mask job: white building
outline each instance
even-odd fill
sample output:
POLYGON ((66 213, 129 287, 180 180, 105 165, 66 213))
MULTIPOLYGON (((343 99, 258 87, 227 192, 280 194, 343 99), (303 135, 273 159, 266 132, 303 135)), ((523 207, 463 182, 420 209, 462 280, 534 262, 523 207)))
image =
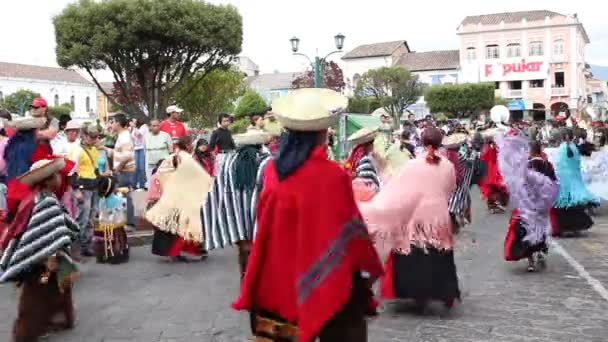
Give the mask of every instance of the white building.
POLYGON ((354 90, 360 77, 366 72, 371 69, 375 69, 383 67, 391 67, 403 54, 411 52, 406 40, 396 41, 361 45, 346 53, 342 58, 342 67, 346 85, 345 90, 345 94, 349 96, 353 95, 354 90))
POLYGON ((287 95, 293 88, 293 81, 298 77, 299 73, 288 72, 280 73, 276 73, 260 74, 248 77, 244 80, 246 85, 260 94, 269 104, 276 98, 287 95))
POLYGON ((255 76, 259 74, 259 66, 255 63, 248 57, 244 56, 237 56, 234 61, 238 69, 248 77, 255 76))
POLYGON ((74 109, 72 117, 76 119, 89 119, 97 117, 97 89, 95 85, 87 80, 76 71, 59 68, 0 62, 0 98, 10 95, 20 90, 30 90, 40 94, 45 98, 50 106, 57 106, 66 103, 70 103, 74 109))

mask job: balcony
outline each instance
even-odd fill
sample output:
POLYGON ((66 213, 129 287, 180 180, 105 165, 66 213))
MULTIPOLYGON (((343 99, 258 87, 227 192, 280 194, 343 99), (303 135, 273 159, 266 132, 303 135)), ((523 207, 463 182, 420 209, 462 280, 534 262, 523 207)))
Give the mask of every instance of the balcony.
POLYGON ((522 98, 523 96, 523 90, 521 89, 509 89, 507 94, 507 98, 522 98))
POLYGON ((551 95, 554 96, 567 96, 568 94, 568 89, 564 87, 556 87, 554 86, 551 90, 551 95))

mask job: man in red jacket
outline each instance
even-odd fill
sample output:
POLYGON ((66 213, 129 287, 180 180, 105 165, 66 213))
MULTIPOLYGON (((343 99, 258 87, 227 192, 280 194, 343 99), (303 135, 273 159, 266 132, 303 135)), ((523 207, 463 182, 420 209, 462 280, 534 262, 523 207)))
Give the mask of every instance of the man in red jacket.
POLYGON ((160 123, 160 130, 170 135, 175 144, 179 138, 186 136, 187 132, 185 127, 183 123, 179 121, 180 114, 184 111, 180 107, 173 105, 166 108, 168 118, 160 123))
POLYGON ((284 142, 280 146, 275 160, 266 164, 263 174, 262 188, 256 211, 257 231, 239 297, 233 304, 233 309, 250 311, 252 315, 252 327, 256 336, 273 341, 294 340, 309 342, 318 337, 322 341, 367 341, 367 329, 365 317, 373 300, 370 286, 382 273, 382 266, 354 199, 350 176, 336 163, 327 159, 326 140, 327 128, 337 122, 337 111, 346 107, 347 99, 330 89, 299 89, 272 103, 275 114, 287 131, 284 142))

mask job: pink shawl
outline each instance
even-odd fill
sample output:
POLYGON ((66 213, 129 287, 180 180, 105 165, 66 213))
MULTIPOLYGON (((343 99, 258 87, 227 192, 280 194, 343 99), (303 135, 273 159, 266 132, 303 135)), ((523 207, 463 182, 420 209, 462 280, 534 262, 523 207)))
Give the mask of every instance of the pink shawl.
POLYGON ((370 202, 359 203, 360 209, 368 224, 370 233, 375 237, 377 247, 382 251, 396 250, 404 254, 409 254, 411 245, 423 248, 430 246, 439 249, 453 249, 453 241, 451 222, 448 209, 449 199, 456 186, 456 173, 453 164, 442 156, 440 163, 435 165, 429 164, 423 157, 408 162, 370 202))

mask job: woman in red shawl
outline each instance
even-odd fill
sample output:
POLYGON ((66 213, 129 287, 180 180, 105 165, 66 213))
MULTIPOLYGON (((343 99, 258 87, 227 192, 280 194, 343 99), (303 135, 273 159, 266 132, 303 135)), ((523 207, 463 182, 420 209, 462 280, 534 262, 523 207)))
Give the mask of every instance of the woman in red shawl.
POLYGON ((362 342, 367 341, 367 324, 365 318, 372 295, 369 285, 382 274, 382 267, 353 197, 351 177, 335 163, 328 160, 325 146, 327 128, 338 120, 337 109, 346 107, 348 101, 336 92, 326 89, 298 89, 272 103, 275 114, 287 131, 274 160, 266 164, 263 175, 263 183, 256 214, 258 228, 238 299, 233 303, 233 309, 250 311, 253 317, 252 326, 258 340, 311 342, 318 337, 321 342, 335 341, 362 342))
POLYGON ((484 163, 486 167, 486 171, 485 175, 480 181, 479 186, 481 191, 482 199, 487 200, 488 209, 493 213, 504 212, 509 200, 508 192, 499 169, 497 159, 497 148, 492 136, 493 130, 486 134, 486 141, 481 152, 480 158, 484 163))

